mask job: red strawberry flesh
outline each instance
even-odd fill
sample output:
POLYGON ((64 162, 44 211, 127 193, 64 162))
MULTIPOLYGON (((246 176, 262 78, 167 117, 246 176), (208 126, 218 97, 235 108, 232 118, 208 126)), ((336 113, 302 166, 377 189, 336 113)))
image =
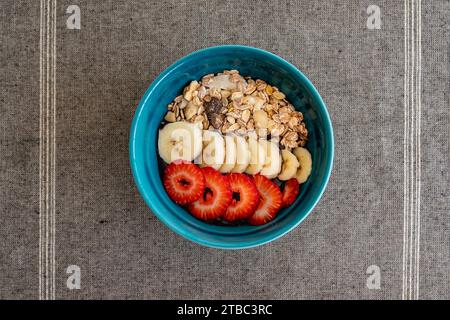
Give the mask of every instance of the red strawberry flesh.
POLYGON ((299 184, 297 180, 298 179, 292 178, 285 183, 284 188, 282 194, 283 194, 282 201, 282 207, 284 208, 289 206, 293 204, 296 199, 299 193, 299 184))
POLYGON ((205 189, 202 196, 197 200, 189 205, 188 208, 192 215, 202 220, 212 220, 221 217, 227 209, 232 199, 232 194, 228 177, 224 176, 216 170, 210 167, 201 168, 201 170, 205 178, 205 189))
POLYGON ((266 223, 272 220, 276 215, 281 208, 282 204, 282 194, 277 184, 276 184, 267 178, 258 174, 254 176, 254 180, 259 194, 260 200, 259 204, 254 213, 247 221, 253 225, 261 225, 266 223))
POLYGON ((202 196, 205 186, 205 180, 201 169, 191 162, 181 161, 174 161, 166 167, 163 180, 163 184, 170 198, 176 203, 180 205, 184 205, 196 201, 202 196))
POLYGON ((230 183, 232 194, 232 199, 230 204, 228 208, 223 217, 226 221, 235 221, 245 219, 251 216, 254 212, 257 206, 259 201, 259 197, 257 189, 253 179, 244 174, 240 173, 229 173, 228 178, 230 183))

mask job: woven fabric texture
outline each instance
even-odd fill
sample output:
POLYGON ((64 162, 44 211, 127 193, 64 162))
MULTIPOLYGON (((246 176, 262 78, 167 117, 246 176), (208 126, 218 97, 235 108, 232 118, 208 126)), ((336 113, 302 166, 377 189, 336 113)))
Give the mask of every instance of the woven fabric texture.
MULTIPOLYGON (((224 1, 148 0, 116 1, 60 1, 56 7, 55 169, 54 282, 56 299, 360 299, 401 299, 405 274, 403 256, 404 241, 405 39, 405 5, 403 1, 372 0, 330 1, 224 1), (333 174, 323 198, 310 216, 299 227, 275 242, 253 249, 228 251, 206 248, 192 243, 173 233, 152 214, 138 193, 131 175, 128 156, 129 128, 138 102, 154 78, 171 63, 194 50, 220 44, 240 44, 258 47, 279 55, 294 64, 310 78, 324 99, 333 122, 336 148, 333 174), (66 268, 71 265, 80 266, 81 289, 68 290, 66 268), (72 4, 80 7, 81 29, 68 29, 66 10, 72 4), (381 10, 381 29, 367 28, 367 7, 377 5, 381 10), (367 267, 377 265, 382 273, 380 289, 367 288, 367 267)), ((0 198, 0 298, 39 299, 40 187, 40 60, 41 9, 39 1, 3 0, 0 6, 0 198)), ((421 70, 421 158, 419 299, 450 299, 449 134, 449 1, 422 1, 421 12, 422 51, 421 70)))

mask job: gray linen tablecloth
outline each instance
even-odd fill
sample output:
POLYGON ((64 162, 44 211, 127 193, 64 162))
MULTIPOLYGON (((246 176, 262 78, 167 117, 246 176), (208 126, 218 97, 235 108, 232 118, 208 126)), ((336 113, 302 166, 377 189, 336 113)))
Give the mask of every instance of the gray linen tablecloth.
POLYGON ((123 298, 152 299, 235 299, 353 299, 450 298, 449 175, 449 2, 445 0, 423 1, 352 0, 346 1, 223 1, 149 0, 115 1, 59 0, 41 1, 3 0, 0 5, 0 214, 0 298, 55 299, 123 298), (174 234, 153 215, 137 192, 129 169, 128 146, 130 124, 140 98, 154 78, 175 60, 197 49, 220 44, 240 44, 254 46, 273 52, 293 63, 309 77, 322 95, 332 118, 336 143, 334 168, 328 188, 315 210, 299 227, 275 242, 253 249, 229 251, 201 247, 174 234), (76 26, 77 8, 79 8, 80 28, 76 26), (378 29, 376 9, 380 9, 378 29))

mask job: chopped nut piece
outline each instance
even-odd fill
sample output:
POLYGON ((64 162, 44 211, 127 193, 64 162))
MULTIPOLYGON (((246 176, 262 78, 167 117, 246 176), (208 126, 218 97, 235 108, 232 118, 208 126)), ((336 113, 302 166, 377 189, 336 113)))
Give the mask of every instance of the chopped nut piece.
POLYGON ((174 122, 176 121, 176 117, 174 112, 170 111, 169 111, 164 118, 166 121, 170 122, 174 122))
POLYGON ((201 101, 204 98, 207 93, 207 90, 206 89, 203 85, 198 88, 198 92, 197 96, 201 101))
POLYGON ((197 115, 198 108, 195 104, 191 102, 187 106, 184 110, 185 119, 188 120, 190 120, 193 116, 197 115))
POLYGON ((185 88, 184 93, 183 95, 186 100, 191 101, 194 95, 194 91, 196 91, 200 86, 200 84, 196 81, 192 81, 189 85, 189 86, 185 88))
POLYGON ((178 106, 180 108, 178 109, 183 109, 188 105, 189 101, 185 99, 182 99, 178 106))
POLYGON ((194 96, 194 97, 192 101, 196 106, 200 106, 202 103, 199 97, 198 96, 194 96))

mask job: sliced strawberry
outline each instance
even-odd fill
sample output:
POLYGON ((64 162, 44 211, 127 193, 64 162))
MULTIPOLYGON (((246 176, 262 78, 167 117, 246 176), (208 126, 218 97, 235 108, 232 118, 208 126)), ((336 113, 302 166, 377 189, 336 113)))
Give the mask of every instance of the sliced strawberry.
POLYGON ((227 210, 223 216, 225 220, 230 221, 234 221, 248 218, 250 216, 254 213, 259 201, 258 191, 254 182, 250 177, 244 174, 240 173, 230 173, 228 176, 232 192, 232 200, 227 210))
POLYGON ((191 162, 183 161, 174 161, 166 167, 163 180, 163 184, 170 198, 178 204, 183 205, 197 200, 202 196, 205 186, 205 179, 201 170, 201 169, 191 162))
POLYGON ((284 185, 282 201, 282 207, 284 208, 290 206, 296 199, 299 193, 299 184, 296 178, 291 178, 293 179, 288 180, 284 185))
POLYGON ((206 167, 201 169, 205 179, 205 188, 202 196, 194 202, 188 205, 188 210, 194 216, 202 220, 210 220, 218 218, 224 214, 232 200, 232 194, 230 184, 227 177, 222 175, 220 172, 210 167, 206 167))
POLYGON ((258 174, 254 176, 254 180, 259 193, 260 201, 258 206, 255 212, 248 220, 249 223, 253 225, 261 225, 266 223, 272 220, 281 208, 282 204, 282 194, 277 184, 276 184, 267 178, 258 174))

